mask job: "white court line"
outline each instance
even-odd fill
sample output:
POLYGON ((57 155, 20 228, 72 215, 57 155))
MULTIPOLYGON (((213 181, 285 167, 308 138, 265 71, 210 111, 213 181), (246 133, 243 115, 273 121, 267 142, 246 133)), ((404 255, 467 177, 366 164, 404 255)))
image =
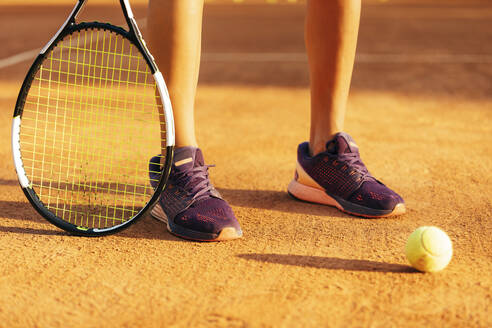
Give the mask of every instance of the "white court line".
MULTIPOLYGON (((414 64, 463 64, 467 63, 478 64, 488 64, 492 63, 492 55, 464 54, 366 54, 363 53, 356 56, 356 63, 362 63, 385 64, 391 63, 414 64)), ((236 62, 240 63, 245 62, 255 63, 270 62, 278 62, 282 63, 295 62, 307 62, 307 57, 305 53, 288 53, 274 52, 268 53, 261 52, 257 53, 202 53, 202 61, 207 62, 236 62)), ((33 49, 0 60, 0 69, 15 65, 19 63, 33 59, 39 53, 40 49, 33 49)))
MULTIPOLYGON (((430 64, 463 64, 467 63, 478 64, 487 64, 492 63, 492 54, 486 54, 482 55, 476 54, 382 54, 363 54, 356 54, 356 63, 363 63, 383 64, 387 63, 430 64)), ((232 53, 202 53, 202 61, 207 62, 248 62, 252 63, 271 62, 287 63, 290 62, 307 62, 307 57, 304 52, 298 53, 289 53, 275 52, 269 53, 265 52, 251 53, 232 53)), ((0 69, 8 67, 25 61, 32 60, 39 53, 40 49, 33 49, 0 60, 0 69)), ((147 17, 137 20, 138 27, 143 28, 147 26, 147 17)))
MULTIPOLYGON (((410 54, 365 54, 363 53, 356 56, 356 62, 361 63, 374 63, 378 64, 393 63, 427 63, 431 64, 448 63, 454 63, 458 64, 467 63, 474 63, 483 64, 492 63, 492 55, 460 54, 418 54, 414 55, 410 54)), ((212 62, 307 62, 307 55, 304 53, 205 53, 201 56, 203 61, 212 62)))
POLYGON ((358 62, 365 63, 410 63, 423 64, 427 63, 432 64, 462 64, 466 63, 485 64, 492 63, 492 54, 419 54, 359 54, 356 59, 358 62))
MULTIPOLYGON (((23 52, 3 59, 0 59, 0 69, 15 65, 22 62, 30 60, 31 61, 38 55, 41 50, 41 48, 37 49, 35 49, 23 52)), ((137 24, 139 27, 146 26, 147 22, 147 18, 145 18, 137 20, 137 24)))
POLYGON ((2 59, 0 59, 0 69, 15 65, 22 62, 30 60, 32 61, 36 55, 40 53, 40 49, 34 49, 24 52, 2 59))

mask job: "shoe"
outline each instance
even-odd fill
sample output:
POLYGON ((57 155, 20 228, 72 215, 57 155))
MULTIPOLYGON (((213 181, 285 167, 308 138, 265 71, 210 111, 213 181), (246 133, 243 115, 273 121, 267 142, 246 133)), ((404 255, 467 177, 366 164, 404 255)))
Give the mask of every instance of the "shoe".
MULTIPOLYGON (((158 202, 150 211, 153 217, 166 223, 169 231, 175 235, 186 239, 202 241, 221 241, 239 238, 243 235, 240 226, 231 208, 209 181, 208 169, 211 165, 205 165, 201 149, 193 147, 183 147, 175 149, 173 163, 167 185, 162 192, 158 202)), ((149 172, 151 185, 156 188, 159 178, 160 156, 155 156, 149 162, 149 172)))
POLYGON ((365 217, 386 217, 405 213, 405 206, 403 198, 372 176, 360 158, 358 147, 348 134, 342 132, 336 134, 334 138, 326 143, 326 151, 314 156, 310 156, 309 143, 305 142, 298 146, 297 161, 295 176, 288 186, 289 194, 300 200, 327 205, 334 206, 342 211, 353 215, 365 217))

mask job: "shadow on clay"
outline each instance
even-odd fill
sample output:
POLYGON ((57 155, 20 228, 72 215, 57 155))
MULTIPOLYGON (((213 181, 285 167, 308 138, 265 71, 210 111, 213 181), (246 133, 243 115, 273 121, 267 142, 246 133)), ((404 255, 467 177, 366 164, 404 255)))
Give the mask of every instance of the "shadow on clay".
MULTIPOLYGON (((131 238, 156 239, 174 241, 184 241, 172 235, 167 230, 165 224, 152 218, 146 214, 126 229, 116 234, 115 236, 131 238)), ((51 226, 51 224, 35 211, 33 207, 26 200, 25 202, 0 200, 0 210, 1 216, 6 218, 24 221, 30 221, 51 226)), ((41 229, 20 227, 4 226, 0 226, 0 232, 6 232, 24 234, 51 235, 61 235, 72 236, 67 232, 54 227, 55 230, 41 229)), ((74 235, 73 237, 78 237, 74 235)))
POLYGON ((298 200, 291 196, 285 191, 261 190, 253 190, 233 189, 217 188, 225 200, 226 200, 233 206, 271 210, 293 213, 306 214, 320 216, 336 217, 340 218, 367 219, 367 218, 358 217, 346 214, 333 207, 329 206, 306 202, 298 200))
POLYGON ((38 229, 19 227, 14 227, 10 226, 8 227, 4 226, 0 226, 0 232, 16 233, 20 234, 39 235, 51 235, 66 236, 70 235, 66 232, 62 230, 56 230, 38 229))
MULTIPOLYGON (((265 190, 249 190, 217 188, 223 196, 231 205, 247 208, 253 208, 286 212, 291 213, 296 213, 330 217, 354 219, 365 219, 346 214, 333 207, 309 203, 296 200, 285 192, 281 191, 265 190)), ((164 223, 153 219, 147 212, 143 217, 126 229, 118 233, 117 236, 133 238, 155 239, 173 241, 188 242, 184 240, 174 236, 168 232, 164 223)), ((12 201, 0 200, 0 212, 2 216, 10 219, 23 220, 27 220, 44 224, 51 224, 40 216, 28 202, 12 201)), ((18 233, 49 235, 57 234, 54 231, 48 230, 14 227, 0 227, 0 231, 18 233)), ((61 234, 68 234, 60 230, 61 234)))
POLYGON ((0 179, 0 186, 19 186, 19 182, 17 180, 7 179, 0 179))
MULTIPOLYGON (((300 201, 291 196, 285 191, 263 190, 253 190, 235 189, 217 188, 223 197, 233 206, 281 211, 285 212, 345 218, 361 218, 346 214, 333 207, 300 201)), ((3 216, 16 219, 39 221, 41 218, 33 208, 27 202, 5 201, 0 201, 0 210, 3 216)), ((0 179, 0 186, 18 186, 18 180, 0 179)))
POLYGON ((311 267, 323 269, 334 270, 356 271, 375 272, 400 273, 418 273, 418 271, 409 266, 398 264, 379 262, 366 260, 352 259, 345 259, 334 257, 308 256, 302 255, 276 254, 262 254, 254 253, 252 254, 239 254, 238 257, 243 259, 269 263, 307 267, 311 267))
POLYGON ((153 239, 170 241, 177 242, 188 242, 188 241, 177 237, 173 235, 167 231, 166 224, 162 222, 151 217, 148 212, 135 222, 126 229, 125 229, 115 235, 119 237, 136 238, 153 239))
POLYGON ((0 211, 1 215, 0 216, 11 219, 23 220, 27 220, 37 222, 46 222, 35 210, 29 203, 26 198, 25 202, 0 200, 0 211))

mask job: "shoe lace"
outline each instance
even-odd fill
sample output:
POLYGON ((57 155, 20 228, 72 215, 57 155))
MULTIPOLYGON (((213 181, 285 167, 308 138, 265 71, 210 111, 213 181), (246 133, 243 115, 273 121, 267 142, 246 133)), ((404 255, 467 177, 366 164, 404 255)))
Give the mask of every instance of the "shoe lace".
POLYGON ((189 195, 193 195, 193 200, 200 200, 206 198, 212 194, 211 191, 213 187, 209 179, 208 168, 216 166, 214 165, 204 165, 202 166, 196 166, 189 170, 185 171, 177 171, 174 176, 176 184, 181 186, 187 191, 189 195))
POLYGON ((343 153, 345 154, 340 154, 336 156, 336 161, 340 163, 339 167, 347 166, 346 167, 353 171, 355 171, 360 174, 359 179, 363 181, 374 179, 362 161, 358 153, 343 153))

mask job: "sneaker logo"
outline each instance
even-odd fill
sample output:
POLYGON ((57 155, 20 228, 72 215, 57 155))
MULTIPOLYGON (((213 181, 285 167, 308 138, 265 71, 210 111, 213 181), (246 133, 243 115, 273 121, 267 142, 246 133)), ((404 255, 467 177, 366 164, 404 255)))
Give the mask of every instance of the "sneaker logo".
POLYGON ((180 166, 185 164, 188 163, 192 162, 192 158, 190 158, 192 157, 188 158, 175 162, 175 166, 180 166))
POLYGON ((353 147, 358 148, 358 146, 352 141, 350 141, 349 144, 352 148, 353 147))

